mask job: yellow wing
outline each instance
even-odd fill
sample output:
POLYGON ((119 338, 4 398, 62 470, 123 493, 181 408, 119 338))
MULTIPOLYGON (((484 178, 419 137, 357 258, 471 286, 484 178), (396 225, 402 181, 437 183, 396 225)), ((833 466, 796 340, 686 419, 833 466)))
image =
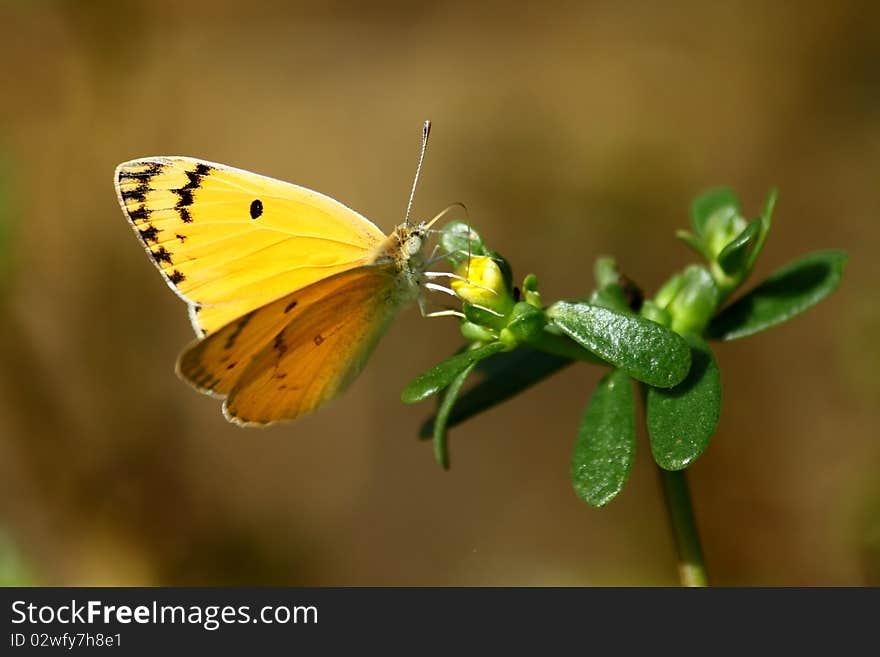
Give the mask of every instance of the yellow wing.
POLYGON ((153 157, 122 163, 116 170, 115 181, 120 203, 132 226, 170 286, 190 305, 193 326, 199 336, 212 333, 270 302, 334 274, 367 264, 371 254, 386 236, 367 219, 333 199, 312 190, 215 163, 180 157, 153 157))
POLYGON ((363 267, 327 278, 251 312, 188 348, 178 360, 178 374, 202 391, 226 398, 223 409, 228 420, 241 424, 260 424, 293 419, 314 409, 338 395, 359 373, 378 340, 401 305, 408 301, 413 291, 396 273, 396 268, 390 264, 363 267))

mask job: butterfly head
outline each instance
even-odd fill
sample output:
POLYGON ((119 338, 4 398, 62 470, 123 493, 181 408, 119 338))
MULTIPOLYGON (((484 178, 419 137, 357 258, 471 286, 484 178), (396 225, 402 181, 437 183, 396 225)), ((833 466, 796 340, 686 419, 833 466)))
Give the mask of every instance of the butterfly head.
POLYGON ((417 224, 404 223, 397 226, 390 237, 392 257, 400 266, 409 265, 410 269, 419 268, 426 235, 428 231, 428 225, 424 221, 417 224))

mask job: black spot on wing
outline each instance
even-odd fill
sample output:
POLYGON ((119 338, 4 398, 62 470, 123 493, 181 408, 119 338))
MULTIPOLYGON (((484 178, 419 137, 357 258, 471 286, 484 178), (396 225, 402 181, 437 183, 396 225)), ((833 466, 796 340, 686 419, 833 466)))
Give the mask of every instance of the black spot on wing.
POLYGON ((196 386, 205 389, 213 389, 220 381, 219 379, 215 379, 212 373, 206 370, 203 366, 199 365, 198 368, 184 373, 196 386))
POLYGON ((118 178, 120 180, 136 180, 144 178, 150 178, 161 172, 163 165, 157 162, 149 162, 139 166, 143 166, 143 168, 139 170, 133 170, 129 169, 120 171, 118 178))
POLYGON ((160 232, 153 224, 148 224, 147 228, 139 230, 140 235, 145 242, 151 242, 158 243, 158 233, 160 232))
POLYGON ((319 334, 315 336, 313 340, 315 345, 318 346, 322 344, 324 342, 325 338, 320 334, 319 334))
POLYGON ((250 215, 252 219, 256 219, 263 214, 263 204, 259 199, 255 199, 250 206, 250 215))
POLYGON ((182 243, 184 243, 187 238, 187 236, 183 235, 178 233, 177 235, 176 233, 176 238, 182 243))
POLYGON ((194 201, 193 190, 194 189, 183 188, 176 190, 172 190, 180 197, 175 206, 176 209, 181 209, 192 205, 194 201))
POLYGON ((201 179, 212 171, 211 167, 203 163, 198 163, 193 171, 184 171, 188 179, 188 183, 179 190, 194 190, 201 187, 201 179))
POLYGON ((132 202, 138 203, 142 206, 128 213, 133 221, 147 220, 148 211, 144 206, 147 195, 151 189, 151 179, 162 171, 162 164, 155 162, 150 162, 135 166, 137 170, 127 169, 119 172, 117 182, 128 181, 137 181, 137 186, 121 191, 121 196, 126 205, 132 202))
POLYGON ((160 246, 157 250, 151 252, 155 260, 159 263, 163 262, 167 264, 174 264, 171 257, 172 255, 164 246, 160 246))
POLYGON ((132 221, 136 223, 142 221, 147 221, 149 217, 149 211, 145 206, 141 206, 134 210, 128 211, 129 216, 132 221))
POLYGON ((227 350, 232 348, 241 332, 251 320, 254 313, 250 312, 239 319, 232 333, 228 336, 223 348, 227 350))
POLYGON ((126 203, 130 202, 134 202, 142 204, 146 202, 146 196, 149 191, 149 181, 145 178, 136 188, 124 190, 121 193, 122 198, 126 203))
POLYGON ((186 276, 179 271, 175 269, 169 277, 172 283, 176 285, 185 280, 186 276))
POLYGON ((179 212, 182 221, 188 223, 193 220, 187 208, 193 204, 194 200, 194 191, 200 188, 202 183, 202 178, 207 175, 212 171, 213 168, 203 163, 198 163, 194 170, 184 172, 188 180, 186 184, 179 188, 172 191, 178 195, 179 199, 175 207, 179 212))
POLYGON ((195 173, 200 177, 202 177, 209 174, 213 169, 212 167, 204 163, 201 162, 196 165, 195 173))

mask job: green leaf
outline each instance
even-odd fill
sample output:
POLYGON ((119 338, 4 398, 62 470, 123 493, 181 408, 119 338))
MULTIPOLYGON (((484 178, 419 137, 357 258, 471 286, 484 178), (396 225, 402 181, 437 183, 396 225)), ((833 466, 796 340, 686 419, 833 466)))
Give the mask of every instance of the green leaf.
POLYGON ((435 458, 437 462, 444 470, 448 470, 450 466, 447 441, 447 429, 449 417, 462 386, 469 375, 477 364, 477 361, 471 363, 462 371, 456 377, 444 392, 433 424, 433 445, 435 458))
POLYGON ((707 260, 711 260, 711 256, 706 249, 702 241, 697 237, 688 231, 684 230, 677 230, 675 236, 699 255, 707 260))
POLYGON ((547 320, 545 313, 540 309, 525 302, 518 302, 510 313, 510 318, 506 327, 502 332, 502 340, 511 340, 518 344, 537 340, 543 335, 547 320))
POLYGON ((609 285, 617 285, 620 281, 620 273, 614 258, 607 256, 599 256, 594 263, 594 276, 598 288, 600 289, 609 285))
POLYGON ((844 252, 837 250, 828 250, 809 254, 782 267, 755 288, 729 306, 713 319, 709 325, 707 333, 710 338, 729 340, 744 337, 765 330, 788 320, 815 305, 834 291, 840 283, 844 266, 848 258, 844 252))
POLYGON ((455 380, 457 376, 472 364, 499 352, 505 349, 505 345, 499 342, 494 342, 483 346, 463 352, 443 361, 417 377, 403 390, 401 397, 403 402, 409 404, 421 401, 447 387, 455 380))
POLYGON ((571 468, 571 480, 577 495, 588 504, 599 507, 606 504, 618 494, 627 480, 632 466, 635 450, 635 435, 634 402, 629 376, 622 370, 614 370, 602 378, 592 396, 580 425, 574 449, 571 468))
POLYGON ((683 380, 690 367, 690 350, 684 339, 672 331, 654 322, 636 315, 619 313, 613 310, 583 302, 559 301, 548 310, 548 314, 556 325, 571 338, 613 365, 628 372, 633 378, 658 387, 671 387, 683 380))
POLYGON ((479 234, 466 222, 456 220, 445 225, 441 231, 439 243, 442 249, 450 254, 446 257, 456 266, 461 264, 471 256, 483 256, 490 255, 479 234))
POLYGON ((762 231, 762 219, 758 218, 750 222, 742 232, 722 250, 718 256, 717 261, 722 270, 729 275, 734 275, 745 271, 749 261, 752 250, 756 246, 762 231))
MULTIPOLYGON (((480 361, 476 367, 476 373, 484 378, 460 396, 446 421, 446 430, 534 386, 542 380, 573 362, 571 359, 520 346, 515 350, 498 354, 490 359, 480 361)), ((423 423, 419 433, 422 438, 431 437, 436 416, 432 416, 423 423)))
POLYGON ((768 234, 772 225, 772 217, 778 195, 778 190, 774 187, 770 192, 766 201, 764 210, 761 216, 761 230, 757 242, 750 253, 746 270, 750 272, 762 250, 768 234))
POLYGON ((690 212, 691 223, 697 236, 704 237, 705 227, 709 219, 720 210, 727 210, 732 214, 738 213, 740 208, 740 201, 734 192, 728 187, 716 187, 705 192, 692 201, 690 212))
POLYGON ((615 283, 607 285, 594 291, 589 300, 591 304, 611 309, 621 313, 632 313, 628 300, 624 291, 620 285, 615 283))
POLYGON ((685 380, 671 389, 647 388, 646 401, 646 419, 653 456, 658 465, 667 470, 679 470, 688 466, 704 451, 715 431, 720 416, 721 398, 720 372, 711 350, 702 339, 689 333, 686 337, 692 348, 692 366, 685 380))
POLYGON ((720 295, 718 287, 710 272, 703 265, 690 265, 684 271, 680 280, 681 285, 667 308, 672 318, 671 329, 681 335, 691 332, 701 333, 718 308, 720 295))

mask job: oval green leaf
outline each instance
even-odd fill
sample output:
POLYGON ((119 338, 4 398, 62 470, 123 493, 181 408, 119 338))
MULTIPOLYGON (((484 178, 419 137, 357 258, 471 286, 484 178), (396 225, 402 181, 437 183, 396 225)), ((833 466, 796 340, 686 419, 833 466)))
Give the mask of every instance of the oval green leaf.
POLYGON ((754 334, 782 323, 801 313, 820 302, 839 286, 844 266, 849 256, 836 249, 809 254, 782 267, 755 288, 721 312, 709 324, 707 335, 715 339, 730 340, 754 334))
POLYGON ((451 384, 459 374, 478 361, 504 350, 505 346, 499 342, 495 342, 460 353, 436 365, 414 379, 403 391, 401 397, 403 402, 409 404, 421 401, 445 388, 451 384))
POLYGON ((637 380, 659 387, 672 387, 684 379, 690 367, 690 349, 682 337, 670 330, 652 321, 635 315, 619 313, 610 309, 583 302, 573 302, 559 301, 547 311, 553 321, 563 332, 581 345, 617 367, 624 370, 637 380))
POLYGON ((690 265, 684 271, 681 279, 682 285, 667 308, 672 318, 671 329, 681 335, 688 333, 701 333, 718 308, 720 294, 717 284, 709 271, 701 265, 690 265))
POLYGON ((467 222, 456 220, 446 224, 441 230, 439 242, 442 249, 448 253, 448 258, 456 267, 467 260, 469 256, 484 256, 489 254, 480 236, 467 222))
POLYGON ((758 218, 751 221, 742 232, 721 251, 717 259, 719 265, 726 274, 733 275, 745 271, 749 262, 751 252, 757 243, 762 231, 762 219, 758 218))
POLYGON ((628 478, 632 466, 635 450, 635 436, 634 403, 630 379, 627 373, 621 370, 614 370, 601 379, 591 398, 580 425, 573 453, 571 468, 571 481, 577 495, 588 504, 599 507, 605 505, 619 493, 628 478))
POLYGON ((755 246, 751 250, 746 268, 746 271, 751 271, 755 262, 760 254, 769 232, 772 225, 772 218, 778 196, 778 190, 772 187, 765 202, 765 206, 761 216, 761 229, 755 246))
POLYGON ((675 234, 676 237, 696 253, 707 260, 711 260, 711 257, 701 239, 700 239, 688 231, 684 230, 678 230, 675 234))
POLYGON ((692 225, 697 236, 702 237, 705 232, 705 227, 709 219, 717 212, 723 209, 727 209, 732 213, 738 212, 740 208, 740 202, 733 190, 728 187, 717 187, 708 190, 693 200, 690 209, 690 216, 692 225))
POLYGON ((648 388, 646 395, 646 418, 652 453, 657 464, 667 470, 678 470, 686 468, 704 451, 715 431, 720 416, 721 396, 720 371, 711 351, 702 339, 689 333, 687 338, 692 350, 692 364, 686 380, 671 389, 648 388))
MULTIPOLYGON (((448 429, 530 388, 549 376, 574 362, 568 358, 524 347, 519 347, 512 351, 501 353, 490 359, 479 362, 476 367, 477 373, 482 375, 482 379, 460 396, 445 421, 445 428, 448 429)), ((421 438, 428 438, 432 436, 437 415, 430 417, 423 423, 419 433, 421 438)))

